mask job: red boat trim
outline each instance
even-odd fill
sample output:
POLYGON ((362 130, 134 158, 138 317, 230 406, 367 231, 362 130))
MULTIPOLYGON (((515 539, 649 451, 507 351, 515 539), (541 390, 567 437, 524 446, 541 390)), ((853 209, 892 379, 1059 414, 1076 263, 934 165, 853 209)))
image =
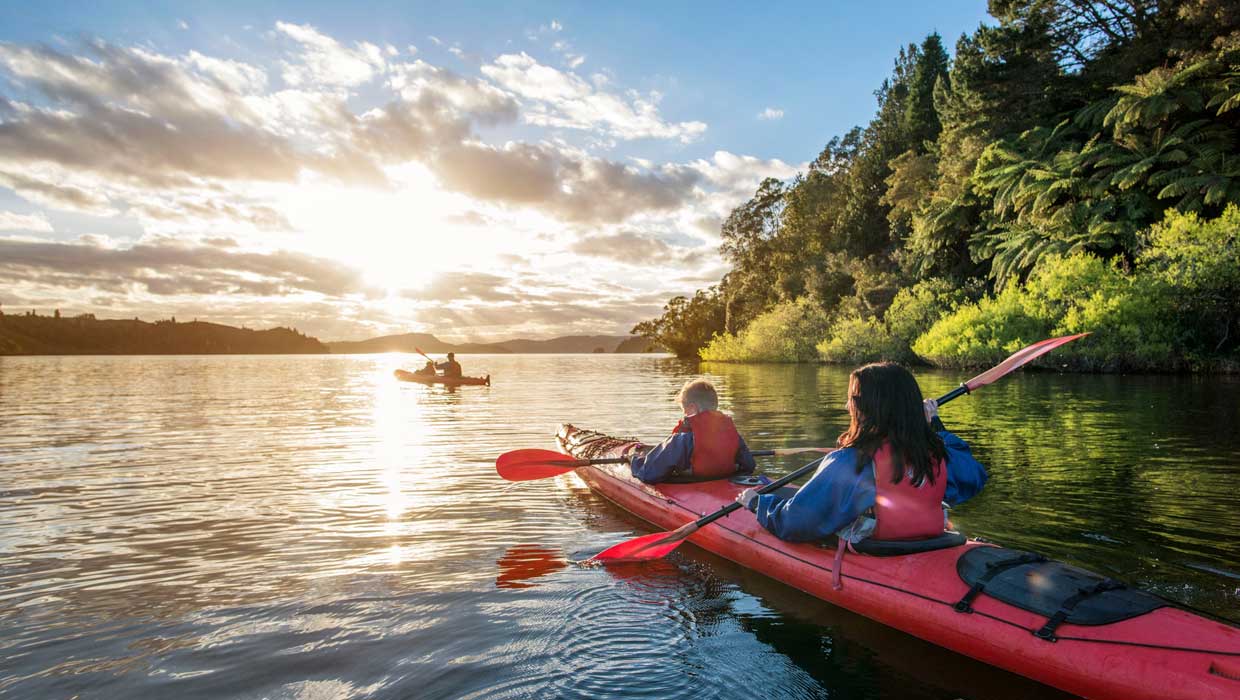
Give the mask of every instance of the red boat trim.
MULTIPOLYGON (((1069 636, 1058 636, 1057 641, 1070 641, 1138 647, 1162 650, 1239 657, 1240 652, 1215 650, 1162 645, 1111 639, 1088 638, 1069 636)), ((717 521, 714 524, 758 546, 825 572, 832 572, 831 568, 797 556, 784 550, 772 547, 717 521)), ((954 608, 954 603, 936 598, 888 584, 842 573, 842 577, 899 592, 927 601, 954 608)), ((617 477, 606 469, 596 469, 598 473, 614 481, 620 485, 638 492, 645 496, 649 495, 637 486, 626 480, 617 477)), ((969 614, 978 615, 1029 632, 1032 636, 1037 628, 1029 628, 998 616, 978 611, 969 614)), ((664 501, 697 518, 699 514, 675 501, 664 497, 664 501)))

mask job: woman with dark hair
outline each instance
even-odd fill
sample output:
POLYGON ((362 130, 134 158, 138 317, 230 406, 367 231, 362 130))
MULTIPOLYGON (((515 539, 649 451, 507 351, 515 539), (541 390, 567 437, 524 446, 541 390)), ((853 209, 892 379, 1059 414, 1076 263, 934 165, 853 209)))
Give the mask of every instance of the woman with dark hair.
POLYGON ((856 370, 850 375, 847 404, 851 425, 837 440, 838 449, 826 456, 814 476, 790 498, 772 494, 757 495, 754 489, 746 489, 736 499, 756 514, 759 522, 783 541, 820 541, 834 534, 852 544, 871 537, 876 540, 920 540, 941 536, 947 522, 943 503, 956 506, 977 494, 988 480, 985 469, 973 458, 966 443, 943 428, 934 400, 924 400, 918 383, 907 369, 895 363, 872 363, 856 370))

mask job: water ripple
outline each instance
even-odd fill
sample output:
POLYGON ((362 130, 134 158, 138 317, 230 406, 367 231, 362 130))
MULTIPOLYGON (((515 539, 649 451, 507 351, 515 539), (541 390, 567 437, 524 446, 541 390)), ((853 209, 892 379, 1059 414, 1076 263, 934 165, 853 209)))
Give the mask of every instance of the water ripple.
MULTIPOLYGON (((992 686, 1016 697, 1023 681, 946 680, 899 659, 929 655, 865 621, 801 621, 813 599, 782 600, 789 590, 686 547, 659 565, 604 570, 570 564, 649 528, 608 506, 572 476, 508 485, 494 476, 493 457, 516 447, 548 447, 555 425, 563 421, 657 440, 678 418, 671 396, 696 367, 654 356, 484 356, 467 358, 467 369, 494 374, 494 387, 428 387, 392 381, 391 370, 413 361, 400 355, 309 357, 148 357, 0 358, 0 686, 0 694, 22 697, 334 698, 753 697, 746 680, 761 677, 767 694, 783 697, 989 697, 992 686)), ((1216 612, 1235 609, 1240 497, 1232 488, 1240 461, 1236 383, 1173 378, 1093 378, 1017 375, 943 411, 948 424, 970 441, 993 475, 986 493, 954 515, 973 534, 1043 551, 1124 577, 1216 612)), ((840 405, 848 374, 839 368, 704 366, 754 448, 830 444, 843 426, 840 405)), ((993 678, 996 672, 952 655, 945 664, 967 679, 993 678)), ((921 379, 931 395, 961 381, 952 373, 929 373, 921 379)), ((804 459, 762 460, 772 475, 796 468, 804 459)))

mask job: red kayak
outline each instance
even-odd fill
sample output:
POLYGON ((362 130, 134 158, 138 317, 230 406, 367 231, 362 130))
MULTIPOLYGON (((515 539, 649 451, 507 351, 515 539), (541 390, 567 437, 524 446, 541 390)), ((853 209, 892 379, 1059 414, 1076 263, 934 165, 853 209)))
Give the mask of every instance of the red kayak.
POLYGON ((490 386, 490 374, 483 377, 448 377, 440 375, 422 374, 398 369, 394 371, 395 377, 402 381, 416 382, 426 384, 440 384, 453 386, 462 385, 483 385, 490 386))
MULTIPOLYGON (((918 553, 877 556, 848 552, 839 565, 839 590, 832 586, 835 546, 784 542, 763 529, 752 512, 742 509, 696 531, 689 540, 697 546, 829 602, 948 649, 1086 698, 1121 700, 1237 700, 1240 696, 1240 628, 1183 609, 1165 600, 1076 567, 958 536, 943 548, 918 553)), ((632 477, 626 464, 581 466, 575 472, 594 492, 660 529, 673 530, 733 502, 744 486, 727 480, 646 485, 632 477)), ((564 425, 557 434, 557 447, 565 454, 588 459, 624 456, 642 444, 564 425)))

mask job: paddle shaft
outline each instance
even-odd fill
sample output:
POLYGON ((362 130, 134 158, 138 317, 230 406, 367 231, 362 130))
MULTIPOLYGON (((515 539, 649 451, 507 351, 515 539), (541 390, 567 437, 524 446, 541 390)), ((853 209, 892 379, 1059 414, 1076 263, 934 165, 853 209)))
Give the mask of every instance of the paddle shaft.
MULTIPOLYGON (((769 484, 756 491, 759 495, 773 492, 793 481, 809 473, 818 467, 822 460, 828 455, 824 456, 769 484)), ((705 516, 694 522, 695 529, 702 527, 743 507, 740 502, 733 502, 713 513, 705 516)), ((963 384, 935 401, 939 406, 970 392, 963 384)), ((764 452, 765 454, 773 454, 773 450, 764 452)), ((753 455, 759 455, 764 453, 754 452, 753 455)))
MULTIPOLYGON (((602 458, 594 459, 572 460, 573 465, 578 463, 582 466, 601 464, 616 464, 629 463, 631 458, 625 457, 617 457, 613 458, 602 458)), ((751 451, 751 456, 775 456, 776 450, 769 450, 751 451)), ((570 462, 565 461, 566 465, 570 462)))

